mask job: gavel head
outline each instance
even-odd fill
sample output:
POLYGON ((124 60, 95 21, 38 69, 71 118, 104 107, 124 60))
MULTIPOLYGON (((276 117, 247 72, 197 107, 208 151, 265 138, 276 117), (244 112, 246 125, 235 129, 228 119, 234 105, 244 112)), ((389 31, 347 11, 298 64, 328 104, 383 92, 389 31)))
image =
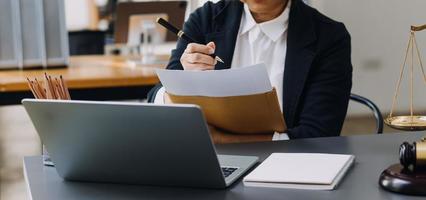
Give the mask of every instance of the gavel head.
POLYGON ((426 167, 426 143, 424 139, 420 141, 415 142, 412 144, 407 143, 409 142, 405 142, 400 145, 399 154, 400 163, 405 167, 403 168, 408 168, 413 165, 413 169, 421 167, 426 167))

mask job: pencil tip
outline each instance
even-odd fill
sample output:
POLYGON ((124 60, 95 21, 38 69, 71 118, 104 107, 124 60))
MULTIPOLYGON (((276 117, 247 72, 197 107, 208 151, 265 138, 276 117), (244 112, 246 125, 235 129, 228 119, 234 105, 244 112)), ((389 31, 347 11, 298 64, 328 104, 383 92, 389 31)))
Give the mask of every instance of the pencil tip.
POLYGON ((220 57, 216 56, 216 60, 219 62, 224 63, 224 62, 220 57))

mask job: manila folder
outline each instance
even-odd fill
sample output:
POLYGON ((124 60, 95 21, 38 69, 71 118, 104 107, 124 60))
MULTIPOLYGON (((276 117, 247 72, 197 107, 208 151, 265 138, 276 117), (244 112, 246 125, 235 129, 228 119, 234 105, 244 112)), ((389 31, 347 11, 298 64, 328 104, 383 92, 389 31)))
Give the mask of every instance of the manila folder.
POLYGON ((236 96, 219 97, 197 96, 184 96, 174 95, 169 93, 170 98, 173 103, 192 104, 199 105, 203 111, 208 123, 213 126, 223 130, 238 134, 251 134, 270 133, 277 132, 281 133, 287 130, 283 115, 280 108, 275 88, 270 91, 265 93, 236 96))

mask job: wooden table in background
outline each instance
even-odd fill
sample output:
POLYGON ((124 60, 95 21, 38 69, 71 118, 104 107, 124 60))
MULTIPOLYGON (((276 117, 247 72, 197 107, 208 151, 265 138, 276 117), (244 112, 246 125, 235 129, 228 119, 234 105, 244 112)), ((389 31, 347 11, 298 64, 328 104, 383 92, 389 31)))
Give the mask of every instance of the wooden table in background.
POLYGON ((159 63, 140 66, 133 66, 127 62, 127 58, 116 56, 71 56, 69 62, 68 68, 44 69, 6 70, 0 71, 0 105, 20 104, 20 101, 24 98, 33 98, 29 90, 26 79, 28 77, 42 80, 45 72, 51 75, 56 76, 63 75, 67 82, 69 87, 72 99, 85 100, 113 100, 136 99, 141 99, 145 98, 150 89, 159 82, 158 78, 155 73, 155 69, 165 67, 169 56, 158 56, 159 63))

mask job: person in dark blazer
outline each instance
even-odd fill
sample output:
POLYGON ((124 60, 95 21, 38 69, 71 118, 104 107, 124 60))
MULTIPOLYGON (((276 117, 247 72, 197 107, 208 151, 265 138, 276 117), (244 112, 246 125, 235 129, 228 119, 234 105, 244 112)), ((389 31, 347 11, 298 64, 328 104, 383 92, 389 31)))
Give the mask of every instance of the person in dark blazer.
MULTIPOLYGON (((218 70, 245 66, 259 62, 265 62, 273 86, 276 87, 283 113, 288 129, 286 133, 275 133, 271 139, 290 139, 333 136, 339 136, 347 110, 352 83, 351 45, 350 36, 344 25, 323 15, 300 0, 223 0, 216 3, 209 2, 192 13, 184 25, 183 32, 198 41, 208 45, 189 43, 184 40, 179 40, 176 48, 172 53, 167 69, 178 70, 218 70), (214 53, 222 59, 224 63, 218 62, 208 55, 214 53)), ((159 84, 150 91, 147 99, 151 102, 162 102, 167 101, 167 94, 164 94, 164 88, 159 84)))

